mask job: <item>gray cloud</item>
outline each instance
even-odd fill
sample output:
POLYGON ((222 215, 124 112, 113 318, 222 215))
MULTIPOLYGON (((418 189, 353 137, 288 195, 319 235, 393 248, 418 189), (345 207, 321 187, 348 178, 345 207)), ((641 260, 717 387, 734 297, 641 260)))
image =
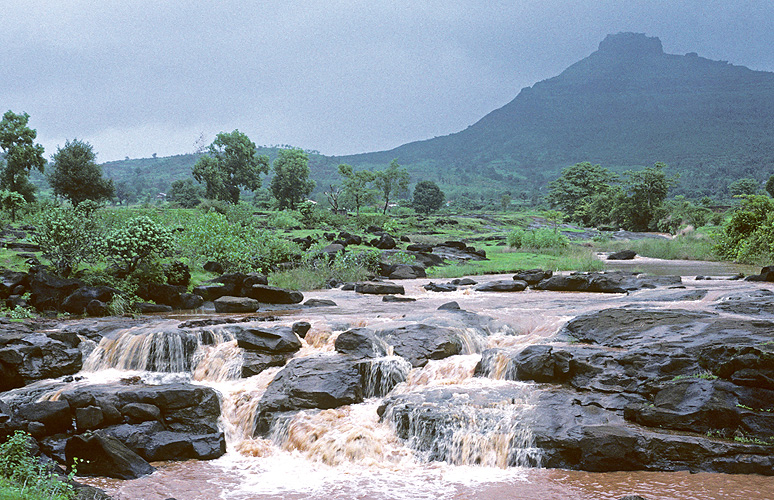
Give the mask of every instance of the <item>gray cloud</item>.
POLYGON ((67 138, 78 137, 92 142, 100 160, 190 152, 201 131, 210 139, 219 131, 239 128, 259 144, 287 143, 335 154, 370 151, 458 131, 515 97, 521 88, 554 75, 593 51, 606 34, 632 30, 660 37, 668 53, 698 52, 702 56, 769 71, 774 70, 774 5, 768 0, 615 1, 569 0, 474 1, 394 0, 389 2, 323 1, 154 0, 114 1, 82 0, 31 2, 13 0, 3 7, 0 35, 0 107, 28 112, 49 155, 67 138))

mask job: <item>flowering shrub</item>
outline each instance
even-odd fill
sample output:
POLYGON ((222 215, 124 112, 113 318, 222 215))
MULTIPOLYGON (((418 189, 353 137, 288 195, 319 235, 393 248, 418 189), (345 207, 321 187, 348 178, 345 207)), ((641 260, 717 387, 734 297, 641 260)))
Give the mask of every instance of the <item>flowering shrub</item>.
POLYGON ((104 238, 103 249, 106 259, 118 268, 122 274, 130 274, 143 262, 154 258, 159 258, 171 255, 173 247, 173 238, 170 230, 156 223, 146 216, 141 216, 128 221, 126 225, 115 230, 104 238))

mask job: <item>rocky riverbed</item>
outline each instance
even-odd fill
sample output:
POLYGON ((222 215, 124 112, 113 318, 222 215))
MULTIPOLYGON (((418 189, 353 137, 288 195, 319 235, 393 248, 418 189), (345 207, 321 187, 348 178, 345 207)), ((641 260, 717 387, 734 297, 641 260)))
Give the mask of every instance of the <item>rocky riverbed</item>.
MULTIPOLYGON (((107 489, 114 498, 252 498, 316 496, 307 484, 258 487, 252 481, 288 460, 319 475, 321 470, 350 479, 354 469, 363 471, 356 483, 372 488, 392 474, 420 475, 429 495, 437 495, 455 474, 478 479, 454 491, 494 498, 528 476, 524 497, 549 488, 535 468, 589 471, 712 472, 741 491, 754 482, 759 491, 744 498, 760 499, 774 496, 774 416, 774 296, 771 283, 605 273, 549 275, 535 272, 433 284, 424 278, 306 293, 309 305, 287 305, 265 313, 178 318, 104 319, 58 322, 6 323, 0 338, 0 363, 4 392, 0 397, 0 432, 22 429, 32 433, 42 454, 65 466, 76 456, 90 461, 78 473, 117 478, 113 480, 84 479, 107 489), (217 493, 161 487, 181 466, 200 471, 217 493), (237 485, 222 479, 234 473, 244 478, 237 485), (386 296, 416 299, 411 302, 383 300, 386 296)), ((647 498, 694 498, 689 491, 666 490, 668 494, 634 490, 647 498)), ((612 487, 593 498, 620 498, 619 489, 612 487)), ((736 498, 721 487, 706 498, 736 498)), ((565 498, 588 498, 566 489, 565 498)))

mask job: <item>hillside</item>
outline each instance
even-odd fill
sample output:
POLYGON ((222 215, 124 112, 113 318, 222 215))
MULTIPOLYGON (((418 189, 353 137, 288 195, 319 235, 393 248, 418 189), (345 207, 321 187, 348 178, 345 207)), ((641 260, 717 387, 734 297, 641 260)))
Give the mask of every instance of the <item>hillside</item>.
MULTIPOLYGON (((621 33, 604 38, 595 52, 566 69, 561 74, 522 90, 514 100, 459 133, 404 145, 392 150, 341 157, 313 156, 311 163, 313 177, 318 181, 318 189, 338 180, 336 165, 345 162, 361 168, 384 168, 394 157, 411 171, 413 181, 435 180, 449 193, 491 192, 533 193, 557 176, 562 167, 586 160, 618 170, 648 166, 661 160, 683 175, 678 190, 694 196, 722 194, 730 180, 751 176, 763 181, 774 172, 774 73, 758 71, 720 61, 713 61, 692 54, 680 55, 665 54, 659 39, 639 34, 621 33)), ((185 155, 156 161, 169 161, 147 166, 157 171, 168 168, 171 173, 184 160, 192 164, 195 158, 185 155)), ((106 171, 123 170, 123 162, 112 162, 106 171)))

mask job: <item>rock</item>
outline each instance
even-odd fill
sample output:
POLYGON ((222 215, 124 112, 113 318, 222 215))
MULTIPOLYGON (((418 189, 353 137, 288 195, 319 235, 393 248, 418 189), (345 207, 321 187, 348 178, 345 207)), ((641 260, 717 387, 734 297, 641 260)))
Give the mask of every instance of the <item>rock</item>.
POLYGON ((632 250, 622 250, 608 255, 607 260, 632 260, 638 254, 632 250))
POLYGON ((577 273, 566 276, 554 276, 541 282, 533 287, 538 290, 595 292, 602 293, 624 293, 645 288, 655 288, 661 286, 667 286, 678 285, 682 282, 680 276, 651 276, 620 272, 596 272, 594 273, 577 273))
POLYGON ((182 302, 181 293, 185 292, 185 288, 167 284, 155 283, 144 283, 139 286, 136 293, 140 298, 154 302, 157 304, 167 305, 175 309, 182 309, 182 302))
POLYGON ((528 285, 526 281, 514 280, 500 280, 481 284, 475 287, 475 291, 488 292, 515 292, 522 291, 527 288, 528 285))
POLYGON ((389 234, 383 233, 377 242, 373 246, 379 249, 384 250, 394 249, 396 246, 396 242, 389 234))
POLYGON ((443 246, 460 250, 464 250, 469 246, 465 243, 461 241, 447 241, 438 246, 443 246))
POLYGON ((244 355, 241 372, 241 377, 246 378, 256 375, 271 367, 282 366, 286 364, 288 359, 292 358, 293 353, 289 353, 271 354, 259 352, 253 352, 247 351, 244 355))
POLYGON ((382 299, 383 302, 415 302, 416 300, 415 298, 409 297, 405 297, 393 295, 385 295, 382 299))
POLYGON ((88 316, 95 317, 100 317, 109 315, 110 312, 106 303, 96 299, 89 301, 86 307, 85 311, 88 316))
POLYGON ((29 286, 30 280, 28 273, 11 271, 6 269, 0 273, 0 299, 5 299, 14 294, 19 295, 23 294, 25 289, 29 286))
POLYGON ((71 463, 76 456, 79 460, 78 471, 79 475, 110 477, 120 479, 135 479, 152 473, 156 470, 145 460, 127 447, 117 439, 102 432, 98 431, 89 435, 80 435, 74 436, 68 440, 65 449, 67 461, 71 463))
POLYGON ((139 313, 143 314, 160 313, 172 312, 172 307, 167 305, 159 304, 154 304, 141 302, 133 303, 134 310, 135 308, 139 313))
POLYGON ((358 361, 341 355, 317 355, 291 359, 285 367, 277 374, 264 393, 257 407, 255 431, 257 435, 265 435, 269 430, 276 413, 314 408, 327 409, 362 402, 364 397, 363 377, 358 361))
POLYGON ((425 269, 420 266, 412 265, 398 264, 393 266, 388 276, 391 279, 413 279, 426 277, 425 269))
POLYGON ((774 282, 774 266, 767 266, 762 268, 760 274, 756 275, 751 275, 744 279, 747 281, 753 281, 774 282))
POLYGON ((358 358, 370 358, 386 356, 388 353, 388 346, 382 339, 377 336, 373 330, 366 328, 357 328, 343 332, 337 336, 334 345, 336 352, 358 358))
POLYGON ((121 294, 120 290, 104 286, 91 287, 90 285, 85 287, 80 287, 71 294, 67 296, 61 305, 61 309, 69 313, 79 315, 84 314, 87 306, 91 301, 96 300, 105 303, 109 303, 115 294, 121 294))
POLYGON ((219 313, 248 313, 257 311, 259 308, 259 302, 253 298, 243 297, 223 296, 214 301, 215 310, 219 313))
POLYGON ((553 275, 553 271, 549 270, 546 271, 541 269, 531 269, 529 270, 517 270, 515 275, 513 276, 513 280, 518 280, 527 282, 531 286, 535 285, 541 281, 547 279, 551 278, 553 275))
POLYGON ((737 314, 751 315, 770 318, 774 316, 774 293, 770 290, 763 289, 746 292, 736 293, 720 298, 715 307, 717 309, 721 311, 737 314))
POLYGON ((460 310, 460 308, 459 304, 455 301, 451 301, 443 304, 436 309, 441 310, 460 310))
POLYGON ((235 329, 234 334, 237 340, 238 347, 251 351, 255 351, 274 354, 279 353, 291 353, 301 349, 301 342, 291 328, 287 327, 275 327, 270 329, 244 328, 239 327, 235 329))
POLYGON ((214 284, 207 284, 194 287, 193 292, 194 294, 202 297, 204 301, 213 301, 221 297, 229 295, 233 296, 236 291, 234 285, 214 284))
POLYGON ((187 292, 180 295, 181 304, 181 309, 190 310, 197 309, 203 306, 204 300, 202 296, 195 294, 187 292))
POLYGON ((303 302, 303 295, 299 292, 266 285, 255 284, 250 287, 249 292, 245 295, 262 303, 275 304, 297 304, 303 302))
POLYGON ((367 294, 405 294, 404 286, 386 282, 363 282, 356 284, 354 289, 356 293, 367 294))
POLYGON ((416 252, 431 253, 433 250, 433 246, 428 244, 417 244, 415 243, 407 246, 407 251, 416 252))
POLYGON ((292 324, 292 332, 302 339, 306 337, 306 335, 311 328, 311 324, 306 321, 299 321, 292 324))
POLYGON ((454 279, 449 282, 453 285, 462 286, 467 286, 479 284, 474 280, 470 278, 462 278, 460 279, 454 279))
POLYGON ((69 403, 65 401, 40 401, 22 405, 16 411, 14 417, 18 422, 37 422, 44 425, 44 435, 50 435, 66 432, 72 428, 73 416, 69 403))
POLYGON ((160 419, 160 409, 152 404, 140 403, 130 403, 125 405, 121 409, 121 414, 125 417, 127 422, 131 424, 135 424, 147 421, 156 421, 160 419))
POLYGON ((245 275, 241 282, 240 295, 244 296, 248 296, 249 292, 253 285, 268 285, 268 276, 256 273, 250 273, 245 275))
POLYGON ((73 334, 66 334, 62 332, 51 332, 51 336, 29 331, 13 331, 9 325, 4 325, 4 331, 0 333, 0 390, 3 391, 22 386, 34 381, 49 378, 55 378, 76 373, 82 368, 82 354, 78 346, 78 337, 73 334))
POLYGON ((409 237, 405 235, 403 235, 399 238, 401 242, 403 242, 410 243, 411 241, 409 237))
POLYGON ((51 310, 57 310, 67 297, 74 293, 78 289, 84 285, 78 280, 58 278, 43 271, 38 271, 33 274, 31 274, 29 288, 31 295, 29 303, 34 307, 40 311, 51 310))
POLYGON ((101 408, 97 406, 90 406, 82 408, 75 408, 75 416, 77 431, 82 433, 86 431, 100 428, 105 420, 103 412, 101 408))
POLYGON ((328 299, 316 299, 312 298, 307 300, 303 305, 310 307, 333 307, 337 306, 336 302, 328 299))
POLYGON ((212 261, 209 261, 204 264, 203 269, 209 272, 213 273, 220 274, 224 271, 222 265, 216 262, 212 261))
POLYGON ((450 283, 438 284, 431 282, 423 286, 423 288, 428 291, 437 292, 452 292, 457 290, 459 288, 455 285, 450 283))
POLYGON ((461 338, 453 329, 449 328, 420 323, 384 328, 376 333, 388 344, 393 346, 393 353, 406 359, 415 367, 425 366, 430 359, 441 359, 461 353, 463 348, 461 338))
POLYGON ((321 249, 321 253, 331 258, 332 258, 338 253, 345 251, 345 246, 339 243, 332 243, 321 249))

